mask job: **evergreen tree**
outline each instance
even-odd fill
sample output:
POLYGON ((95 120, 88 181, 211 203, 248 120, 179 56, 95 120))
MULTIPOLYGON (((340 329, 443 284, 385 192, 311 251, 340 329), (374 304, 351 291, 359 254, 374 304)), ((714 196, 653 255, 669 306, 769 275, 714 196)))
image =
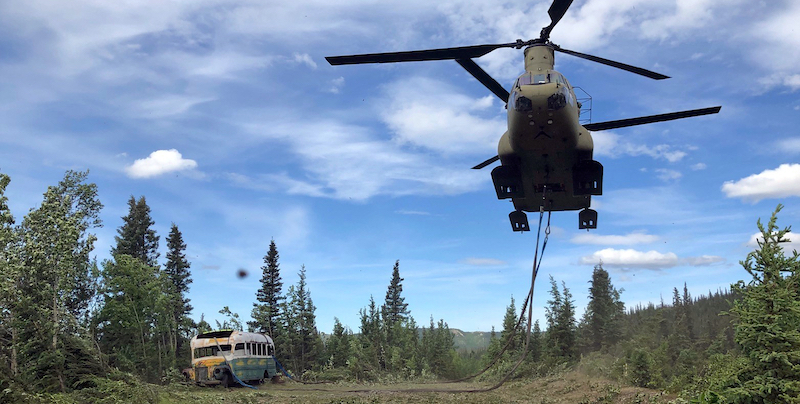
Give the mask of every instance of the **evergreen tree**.
POLYGON ((49 187, 39 208, 32 210, 24 219, 19 230, 19 263, 11 311, 13 318, 12 328, 17 331, 14 348, 17 356, 14 361, 27 364, 19 369, 19 375, 26 385, 47 391, 67 391, 77 379, 83 376, 84 370, 71 369, 70 359, 79 359, 95 368, 88 372, 94 372, 98 363, 89 354, 90 347, 81 336, 88 313, 88 303, 94 296, 93 262, 89 256, 96 238, 89 230, 100 225, 99 213, 102 205, 98 199, 96 185, 84 183, 89 173, 69 171, 58 185, 49 187))
POLYGON ((571 361, 575 356, 576 340, 575 313, 571 294, 562 281, 562 291, 559 291, 558 286, 552 276, 550 276, 551 290, 551 300, 548 300, 546 310, 546 316, 548 323, 547 338, 551 356, 559 359, 571 361))
POLYGON ((453 376, 455 371, 454 366, 454 358, 456 354, 454 347, 454 338, 448 326, 441 318, 437 324, 434 323, 433 316, 430 319, 430 328, 424 329, 420 345, 420 349, 425 360, 425 367, 438 376, 453 376))
POLYGON ((522 330, 526 327, 525 320, 522 321, 519 328, 516 327, 518 320, 518 316, 516 312, 515 301, 512 295, 510 304, 507 307, 503 320, 503 329, 501 332, 499 340, 500 348, 504 346, 511 337, 512 342, 507 350, 509 354, 522 347, 523 339, 523 334, 522 330))
POLYGON ((292 288, 289 297, 290 303, 295 318, 291 323, 295 326, 286 330, 294 336, 292 342, 294 355, 292 359, 294 371, 301 373, 306 370, 310 370, 315 364, 319 362, 321 352, 322 342, 316 327, 315 316, 315 312, 316 308, 313 303, 306 282, 306 273, 305 266, 302 266, 298 274, 299 278, 296 288, 292 288))
POLYGON ((790 231, 790 227, 779 230, 776 221, 782 206, 778 205, 765 228, 759 219, 757 224, 762 238, 758 243, 758 249, 748 254, 741 264, 753 279, 747 284, 741 281, 731 287, 734 291, 741 294, 743 298, 735 302, 731 311, 735 316, 735 338, 746 358, 746 363, 738 370, 725 394, 728 401, 738 403, 800 403, 800 323, 800 255, 796 250, 787 258, 780 243, 787 241, 787 235, 790 231))
POLYGON ((539 362, 542 357, 542 338, 543 340, 542 333, 538 320, 534 321, 529 347, 530 356, 530 360, 535 363, 539 362))
POLYGON ((157 270, 138 259, 125 254, 119 254, 112 260, 103 261, 101 296, 103 304, 94 319, 96 333, 102 351, 108 355, 110 366, 139 375, 146 380, 154 382, 160 379, 162 353, 155 350, 158 343, 157 329, 161 312, 159 302, 163 294, 164 285, 158 275, 157 270))
POLYGON ((380 312, 375 303, 373 296, 370 296, 370 300, 368 308, 363 308, 359 311, 360 317, 360 333, 359 340, 363 357, 360 362, 365 366, 372 369, 385 369, 385 335, 383 327, 381 325, 380 312))
POLYGON ((189 271, 190 265, 185 254, 186 245, 183 241, 182 235, 177 226, 173 222, 167 241, 168 251, 166 255, 167 260, 163 274, 166 278, 167 291, 166 295, 171 326, 170 333, 170 344, 176 356, 176 362, 188 356, 189 352, 185 350, 191 331, 192 321, 189 315, 192 309, 190 301, 186 295, 192 282, 191 275, 189 271))
POLYGON ((257 292, 256 299, 258 303, 254 303, 251 315, 254 321, 249 323, 251 330, 256 331, 260 328, 265 330, 267 334, 277 341, 281 339, 278 321, 281 315, 281 303, 284 299, 281 293, 282 285, 279 264, 279 256, 276 245, 274 240, 271 240, 268 252, 263 259, 265 265, 261 267, 262 271, 261 286, 257 292))
POLYGON ((0 372, 0 388, 5 389, 7 386, 4 380, 6 376, 15 377, 17 373, 17 344, 18 330, 13 326, 15 315, 14 305, 18 300, 18 287, 17 283, 20 277, 18 241, 18 234, 13 226, 15 221, 7 204, 7 198, 4 191, 10 182, 10 177, 0 172, 0 316, 0 337, 5 343, 0 346, 0 361, 9 364, 10 376, 0 372))
POLYGON ((612 286, 608 272, 602 268, 602 264, 598 264, 594 268, 589 290, 589 299, 582 323, 582 334, 586 348, 590 351, 596 351, 610 346, 617 342, 621 336, 621 325, 620 321, 624 312, 624 305, 620 299, 620 292, 612 286))
POLYGON ((394 264, 392 271, 392 279, 386 292, 386 300, 382 308, 384 321, 391 327, 409 318, 408 304, 405 302, 405 298, 400 295, 403 291, 403 278, 400 277, 400 260, 397 260, 394 264))
POLYGON ((350 357, 351 350, 350 348, 352 336, 352 332, 347 328, 342 325, 338 318, 335 317, 333 331, 327 342, 326 346, 328 365, 335 368, 340 368, 346 366, 347 362, 350 357))
POLYGON ((155 231, 151 227, 154 223, 150 216, 150 208, 146 203, 144 195, 137 201, 132 195, 128 201, 129 209, 129 215, 122 217, 124 223, 118 230, 118 234, 115 238, 117 244, 112 250, 112 255, 126 254, 137 259, 150 266, 154 267, 158 266, 157 260, 159 256, 158 249, 159 239, 155 231))

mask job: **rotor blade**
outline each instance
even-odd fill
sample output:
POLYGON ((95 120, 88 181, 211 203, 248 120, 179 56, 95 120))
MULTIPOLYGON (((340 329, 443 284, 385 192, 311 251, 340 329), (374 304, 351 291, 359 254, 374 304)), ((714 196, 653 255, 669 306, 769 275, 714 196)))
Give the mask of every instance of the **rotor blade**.
POLYGON ((471 168, 474 169, 481 169, 499 160, 499 156, 495 156, 471 168))
POLYGON ((362 64, 371 63, 387 63, 436 60, 459 59, 468 59, 482 56, 498 48, 523 46, 515 42, 516 43, 496 44, 490 44, 460 47, 411 51, 365 54, 326 57, 326 60, 332 65, 362 64))
POLYGON ((508 102, 509 92, 471 59, 456 59, 457 62, 472 75, 486 87, 506 103, 508 102))
POLYGON ((607 59, 562 48, 554 44, 554 50, 592 61, 614 67, 634 73, 647 77, 658 80, 670 78, 671 77, 665 75, 641 68, 607 59))
POLYGON ((554 0, 551 6, 548 11, 548 13, 551 19, 550 29, 556 25, 564 15, 570 6, 573 0, 554 0))
POLYGON ((590 131, 599 131, 639 125, 672 120, 718 113, 721 109, 721 106, 684 111, 655 115, 626 119, 588 124, 583 126, 590 131))

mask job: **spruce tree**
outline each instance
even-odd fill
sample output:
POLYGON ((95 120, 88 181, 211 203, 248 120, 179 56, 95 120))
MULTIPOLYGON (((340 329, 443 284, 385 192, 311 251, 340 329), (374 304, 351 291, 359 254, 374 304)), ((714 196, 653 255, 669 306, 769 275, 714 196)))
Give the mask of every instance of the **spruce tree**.
POLYGON ((500 336, 499 343, 499 347, 502 348, 507 343, 510 337, 512 341, 508 348, 507 352, 511 353, 520 348, 522 343, 522 331, 525 327, 524 321, 520 323, 520 327, 516 328, 518 317, 516 311, 515 300, 512 295, 509 306, 507 306, 503 321, 503 329, 500 336))
POLYGON ((289 297, 295 316, 294 325, 294 329, 287 330, 295 335, 294 342, 295 346, 294 351, 295 357, 293 358, 295 363, 294 369, 297 373, 309 370, 318 362, 322 344, 316 325, 316 321, 315 312, 316 308, 313 303, 306 281, 306 271, 305 266, 302 266, 298 274, 299 279, 297 285, 289 297))
POLYGON ((758 241, 758 249, 748 254, 745 260, 740 262, 752 278, 748 284, 741 281, 731 286, 733 291, 742 295, 742 299, 735 301, 731 312, 735 317, 735 338, 747 360, 745 365, 739 369, 728 389, 723 392, 729 402, 742 403, 800 403, 800 331, 800 255, 796 250, 787 258, 780 243, 786 242, 790 227, 779 229, 776 223, 782 205, 778 205, 765 228, 759 219, 757 223, 762 239, 758 241))
POLYGON ((253 304, 254 307, 250 315, 255 321, 249 323, 251 329, 256 331, 260 328, 264 329, 273 339, 280 339, 279 330, 279 320, 281 313, 281 303, 284 299, 281 293, 282 285, 279 264, 279 254, 274 239, 271 240, 268 252, 263 259, 265 265, 260 268, 262 269, 261 286, 257 292, 256 298, 257 302, 253 304))
POLYGON ((187 356, 183 349, 187 344, 192 321, 189 315, 192 309, 187 296, 192 279, 189 271, 190 265, 184 252, 187 247, 177 226, 173 222, 167 241, 168 251, 166 255, 167 261, 163 273, 166 278, 167 294, 167 301, 172 328, 170 334, 171 343, 177 361, 187 356))
POLYGON ((407 308, 408 304, 404 303, 404 297, 400 296, 403 290, 402 279, 399 274, 399 260, 397 260, 393 267, 392 278, 386 292, 385 302, 381 309, 384 323, 386 328, 387 344, 390 347, 395 347, 398 336, 394 334, 401 332, 400 328, 403 322, 407 320, 409 312, 407 308))
POLYGON ((373 369, 385 369, 385 331, 381 323, 380 312, 377 307, 373 296, 370 296, 370 301, 367 308, 363 308, 359 311, 360 317, 360 330, 359 341, 363 358, 360 358, 363 364, 373 369))
POLYGON ((385 301, 386 319, 391 323, 396 323, 407 319, 409 312, 407 308, 408 304, 404 303, 404 297, 400 296, 403 290, 402 281, 405 280, 399 276, 399 260, 397 260, 393 267, 392 278, 387 290, 385 301))
POLYGON ((551 355, 556 358, 569 361, 575 357, 576 340, 575 313, 571 294, 563 281, 562 284, 562 290, 559 291, 558 286, 554 279, 550 275, 551 291, 551 300, 547 300, 546 315, 548 326, 547 334, 548 345, 551 355))
POLYGON ((624 305, 620 299, 620 292, 612 286, 608 272, 602 268, 602 264, 598 264, 594 268, 589 290, 589 301, 584 316, 582 331, 586 346, 589 351, 596 351, 610 346, 617 342, 621 336, 621 326, 620 321, 624 312, 624 305))
POLYGON ((333 331, 326 344, 327 357, 328 365, 335 368, 341 368, 346 366, 351 352, 350 348, 352 336, 352 332, 347 328, 342 325, 338 318, 335 317, 333 331))
POLYGON ((150 208, 147 204, 144 195, 137 201, 132 195, 128 201, 129 209, 129 215, 122 217, 124 223, 118 230, 118 236, 115 235, 116 245, 111 251, 114 256, 122 254, 126 254, 131 256, 154 268, 158 266, 157 260, 159 256, 158 250, 159 238, 151 227, 154 223, 150 216, 150 208))

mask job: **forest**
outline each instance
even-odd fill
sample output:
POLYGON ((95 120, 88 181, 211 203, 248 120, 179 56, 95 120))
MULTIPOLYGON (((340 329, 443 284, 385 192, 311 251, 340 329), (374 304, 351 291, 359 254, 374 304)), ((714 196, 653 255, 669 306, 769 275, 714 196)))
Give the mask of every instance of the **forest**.
POLYGON ((359 312, 360 322, 354 330, 336 319, 330 332, 319 331, 305 268, 300 268, 298 282, 284 289, 277 243, 272 239, 263 258, 260 283, 248 322, 225 306, 219 311, 226 319, 211 326, 203 317, 194 322, 188 292, 193 280, 182 233, 174 222, 166 238, 167 252, 162 260, 158 251, 160 236, 156 234, 145 197, 131 197, 110 251, 113 258, 98 263, 92 256, 97 239, 92 231, 99 226, 102 204, 87 172, 68 171, 61 182, 47 189, 40 204, 19 220, 11 214, 4 191, 12 179, 0 172, 0 340, 0 402, 159 402, 159 388, 186 387, 180 369, 190 366, 189 340, 199 332, 223 328, 264 332, 274 338, 277 358, 296 380, 356 383, 392 383, 400 381, 445 381, 476 375, 476 381, 490 385, 504 379, 514 367, 513 381, 526 381, 565 371, 581 372, 620 383, 674 394, 676 402, 709 403, 800 403, 800 255, 781 248, 791 227, 778 227, 779 204, 767 222, 756 223, 762 235, 757 248, 740 261, 746 279, 703 296, 691 296, 686 285, 675 285, 671 301, 626 308, 608 272, 598 262, 588 282, 589 302, 578 319, 573 296, 567 285, 550 276, 547 299, 545 324, 527 324, 524 309, 511 297, 499 329, 485 348, 457 349, 447 321, 431 317, 418 325, 404 297, 399 260, 387 274, 388 285, 382 299, 371 298, 359 312))

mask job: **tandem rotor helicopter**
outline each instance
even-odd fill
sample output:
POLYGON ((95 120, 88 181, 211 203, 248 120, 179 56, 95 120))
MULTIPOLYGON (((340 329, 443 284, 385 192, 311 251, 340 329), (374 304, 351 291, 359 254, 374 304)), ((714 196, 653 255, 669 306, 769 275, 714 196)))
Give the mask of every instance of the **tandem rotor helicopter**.
POLYGON ((573 0, 554 0, 548 11, 552 23, 542 29, 539 39, 506 43, 411 51, 325 57, 331 65, 337 65, 445 60, 454 60, 505 103, 508 116, 508 130, 500 137, 497 155, 473 167, 478 170, 500 160, 501 165, 494 168, 491 174, 498 199, 511 199, 515 210, 509 214, 512 230, 522 232, 530 230, 525 212, 543 212, 579 210, 579 229, 593 229, 597 227, 597 212, 590 209, 591 195, 602 195, 603 165, 593 159, 592 132, 718 113, 721 106, 581 125, 579 118, 581 107, 570 84, 562 74, 554 70, 554 56, 556 51, 624 70, 657 80, 670 77, 638 67, 562 48, 549 40, 550 33, 566 12, 573 0), (524 73, 517 78, 509 92, 472 60, 500 48, 524 49, 524 73))

